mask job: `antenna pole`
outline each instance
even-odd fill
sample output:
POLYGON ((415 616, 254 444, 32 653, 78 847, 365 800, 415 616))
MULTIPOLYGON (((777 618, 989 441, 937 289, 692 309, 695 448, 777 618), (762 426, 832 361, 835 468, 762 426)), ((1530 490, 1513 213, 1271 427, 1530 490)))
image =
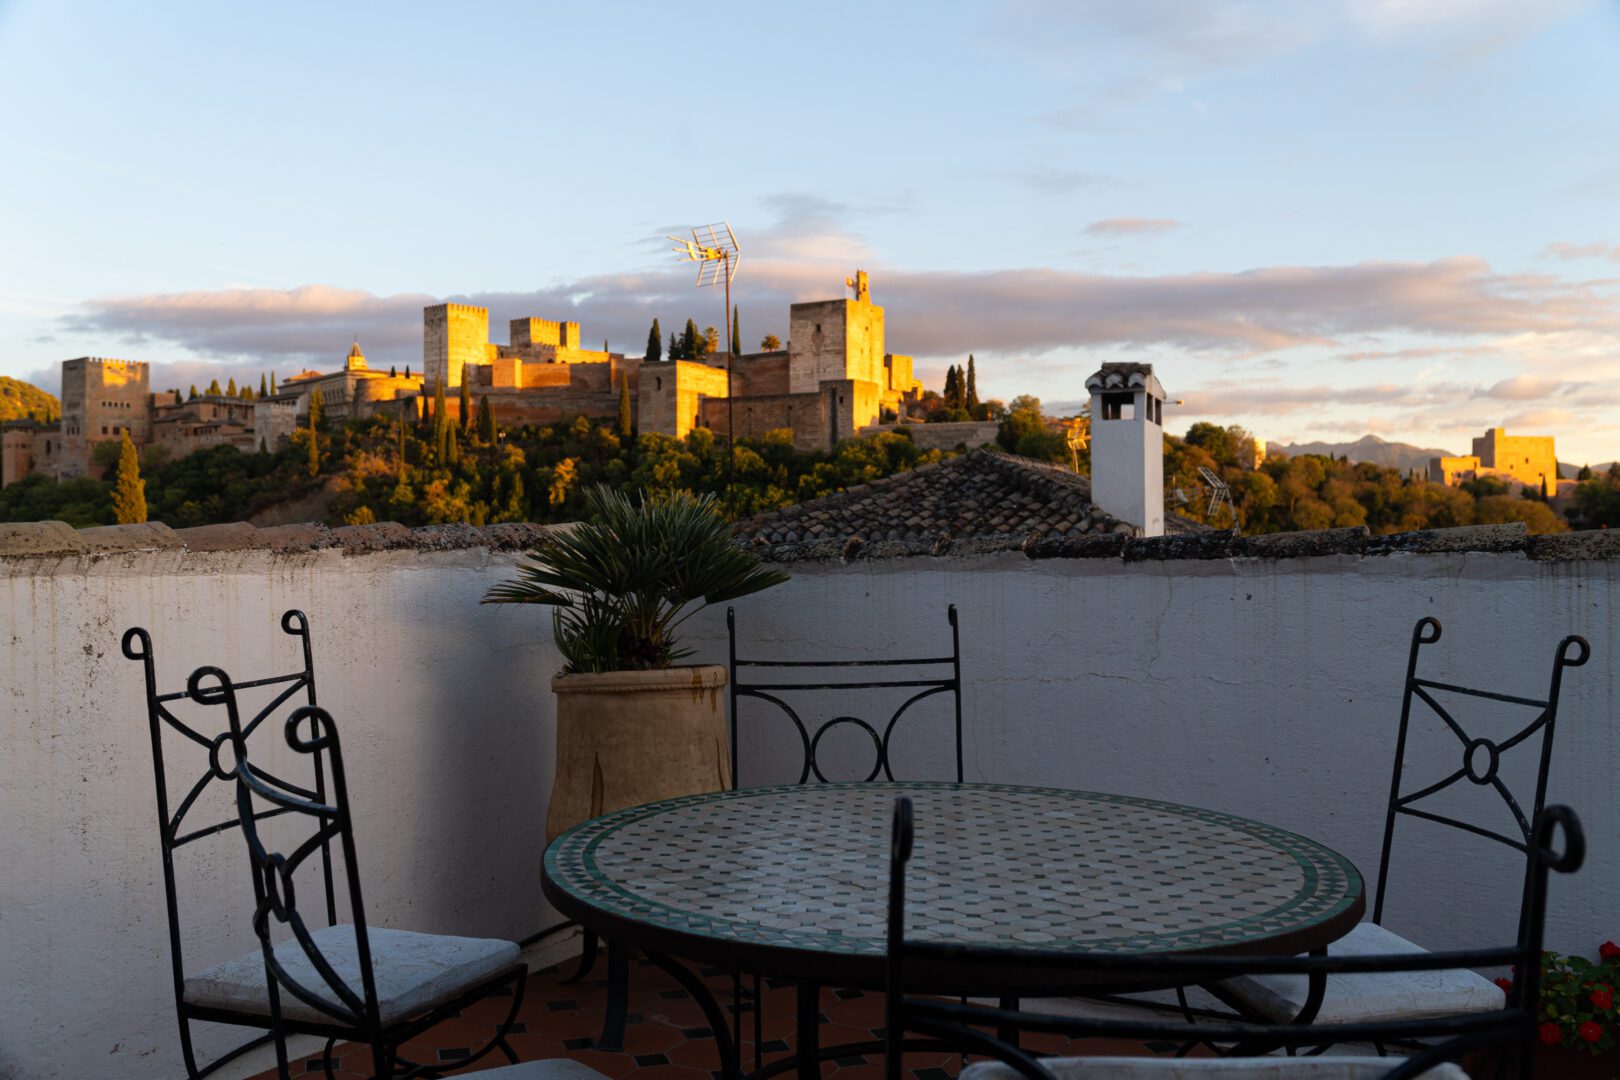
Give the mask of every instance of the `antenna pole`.
POLYGON ((733 327, 730 287, 730 254, 728 250, 722 270, 725 277, 725 316, 727 351, 726 365, 727 377, 727 470, 726 479, 728 516, 735 521, 736 515, 734 483, 735 451, 734 420, 734 394, 732 372, 735 353, 735 344, 732 339, 733 327))

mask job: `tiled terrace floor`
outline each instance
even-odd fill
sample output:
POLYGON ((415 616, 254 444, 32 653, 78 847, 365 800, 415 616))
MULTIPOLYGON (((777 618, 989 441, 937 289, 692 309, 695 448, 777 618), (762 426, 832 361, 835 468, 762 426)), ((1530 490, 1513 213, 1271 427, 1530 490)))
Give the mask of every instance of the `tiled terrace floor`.
MULTIPOLYGON (((606 994, 605 962, 582 984, 563 985, 575 962, 531 974, 513 1045, 524 1061, 561 1057, 572 1057, 615 1079, 633 1076, 638 1080, 713 1080, 719 1062, 699 1005, 666 974, 643 960, 632 969, 630 1009, 623 1054, 590 1049, 599 1032, 606 994)), ((404 1047, 407 1055, 416 1061, 453 1060, 481 1044, 508 1008, 509 998, 483 1002, 404 1047)), ((821 1003, 825 1022, 821 1028, 822 1045, 871 1040, 883 1022, 883 995, 823 989, 821 1003)), ((790 1051, 794 1040, 795 993, 791 983, 765 989, 764 1056, 767 1063, 790 1051)), ((952 1054, 913 1054, 905 1060, 916 1080, 943 1080, 958 1073, 961 1060, 952 1054)), ((826 1063, 822 1076, 845 1080, 881 1080, 882 1058, 874 1055, 826 1063)), ((336 1075, 344 1080, 370 1077, 370 1051, 353 1046, 336 1075)), ((1086 1053, 1144 1054, 1143 1046, 1088 1041, 1086 1053)), ((719 974, 705 979, 723 1005, 730 1000, 730 977, 719 974)), ((751 1068, 754 1058, 751 1018, 745 1017, 744 1067, 751 1068)), ((317 1058, 294 1063, 293 1076, 320 1075, 317 1058)), ((465 1076, 506 1063, 495 1054, 466 1069, 465 1076)), ((1063 1049, 1063 1039, 1052 1044, 1032 1035, 1025 1045, 1052 1051, 1063 1049)), ((273 1068, 253 1080, 276 1080, 273 1068)))

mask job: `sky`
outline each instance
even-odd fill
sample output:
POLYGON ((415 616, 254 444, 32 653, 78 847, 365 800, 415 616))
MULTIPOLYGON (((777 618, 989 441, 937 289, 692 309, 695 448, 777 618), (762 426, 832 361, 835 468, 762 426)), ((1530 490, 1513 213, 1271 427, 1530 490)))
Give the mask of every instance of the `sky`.
POLYGON ((579 320, 585 341, 639 356, 651 321, 723 325, 723 299, 676 259, 664 234, 728 219, 743 247, 736 282, 744 342, 786 333, 790 302, 835 298, 858 266, 886 311, 889 351, 914 355, 924 384, 939 389, 947 366, 974 354, 982 397, 1038 396, 1056 413, 1085 400, 1084 379, 1105 360, 1149 361, 1174 400, 1165 424, 1174 433, 1199 420, 1241 425, 1275 443, 1379 436, 1459 452, 1489 426, 1554 436, 1566 462, 1620 458, 1620 0, 1031 0, 866 4, 124 3, 0 0, 0 372, 56 390, 61 360, 85 354, 150 361, 155 388, 337 366, 357 336, 372 365, 421 366, 421 307, 446 300, 488 305, 495 340, 518 315, 579 320))

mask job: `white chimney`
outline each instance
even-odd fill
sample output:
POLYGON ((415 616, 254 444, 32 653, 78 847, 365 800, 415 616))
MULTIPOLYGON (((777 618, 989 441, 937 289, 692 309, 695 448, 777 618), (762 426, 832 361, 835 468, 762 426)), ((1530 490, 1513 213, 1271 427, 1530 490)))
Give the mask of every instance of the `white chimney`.
POLYGON ((1137 527, 1143 537, 1164 535, 1162 404, 1166 395, 1148 363, 1106 363, 1085 382, 1091 397, 1091 482, 1093 504, 1118 519, 1137 527))

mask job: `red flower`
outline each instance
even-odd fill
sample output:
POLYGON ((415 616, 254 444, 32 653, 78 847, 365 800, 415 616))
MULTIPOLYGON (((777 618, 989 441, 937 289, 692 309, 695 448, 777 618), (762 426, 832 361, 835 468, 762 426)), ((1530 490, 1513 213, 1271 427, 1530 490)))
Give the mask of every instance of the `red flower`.
POLYGON ((1611 940, 1601 944, 1598 951, 1600 960, 1606 962, 1620 958, 1620 946, 1611 940))
POLYGON ((1551 1022, 1545 1022, 1540 1027, 1539 1032, 1540 1042, 1550 1046, 1557 1045, 1561 1042, 1562 1034, 1558 1024, 1551 1022))
POLYGON ((1596 1043, 1602 1038, 1603 1030, 1599 1024, 1593 1021, 1588 1021, 1581 1024, 1577 1031, 1580 1037, 1589 1043, 1596 1043))
POLYGON ((1594 1007, 1600 1011, 1605 1012, 1612 1010, 1614 1002, 1613 992, 1612 988, 1606 985, 1600 985, 1588 996, 1594 1007))
POLYGON ((1497 986, 1506 993, 1511 993, 1513 986, 1512 980, 1504 977, 1497 977, 1494 981, 1497 986))

